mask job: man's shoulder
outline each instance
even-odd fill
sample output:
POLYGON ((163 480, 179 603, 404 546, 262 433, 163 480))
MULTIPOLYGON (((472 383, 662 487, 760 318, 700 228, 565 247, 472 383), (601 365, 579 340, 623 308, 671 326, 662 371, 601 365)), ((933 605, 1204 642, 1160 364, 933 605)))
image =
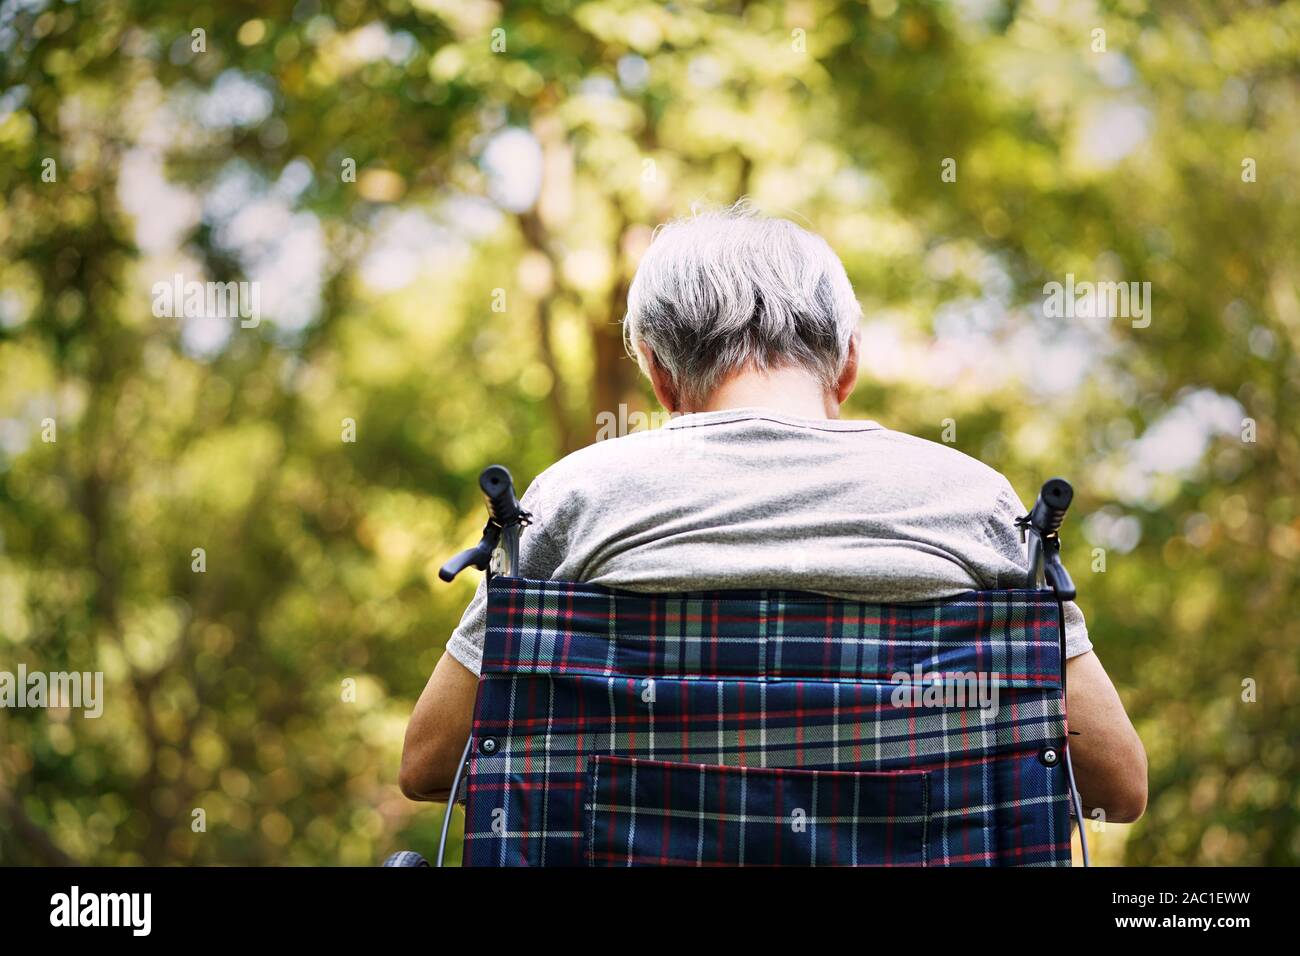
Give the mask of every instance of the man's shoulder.
POLYGON ((1000 488, 1009 482, 1000 472, 983 462, 945 443, 936 442, 907 433, 883 428, 873 434, 875 440, 893 447, 899 459, 931 467, 968 480, 1000 488))
MULTIPOLYGON (((601 440, 564 456, 538 475, 535 482, 557 488, 606 487, 610 481, 626 480, 640 473, 656 472, 695 460, 693 456, 708 456, 708 443, 695 444, 694 430, 671 428, 648 429, 601 440)), ((1010 489, 1009 481, 997 470, 947 444, 931 441, 908 433, 877 426, 869 429, 840 431, 848 460, 862 456, 874 470, 889 468, 918 481, 931 478, 946 485, 959 483, 971 491, 996 496, 1010 489)))
POLYGON ((567 454, 539 473, 534 480, 534 484, 572 490, 588 486, 602 486, 613 476, 634 474, 638 463, 648 463, 660 460, 668 452, 675 436, 670 436, 662 429, 649 429, 620 436, 600 439, 591 444, 567 454))

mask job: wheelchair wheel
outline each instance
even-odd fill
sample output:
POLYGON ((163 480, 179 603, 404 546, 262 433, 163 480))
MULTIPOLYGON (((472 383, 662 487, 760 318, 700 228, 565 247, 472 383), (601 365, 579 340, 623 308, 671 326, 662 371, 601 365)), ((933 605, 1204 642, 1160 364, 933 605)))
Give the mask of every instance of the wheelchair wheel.
POLYGON ((430 863, 421 855, 414 851, 400 851, 393 854, 383 862, 382 867, 430 867, 430 863))

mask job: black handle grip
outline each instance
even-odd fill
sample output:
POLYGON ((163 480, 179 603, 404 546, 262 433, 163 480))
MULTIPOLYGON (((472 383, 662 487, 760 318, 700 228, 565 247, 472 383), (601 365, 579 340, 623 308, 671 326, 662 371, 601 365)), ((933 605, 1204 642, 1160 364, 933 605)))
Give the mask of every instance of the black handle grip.
POLYGON ((1069 482, 1060 478, 1053 478, 1045 482, 1035 503, 1028 517, 1028 523, 1042 535, 1054 534, 1059 530, 1073 497, 1073 490, 1069 482))
POLYGON ((439 577, 445 582, 450 582, 462 571, 468 567, 473 566, 480 570, 485 570, 489 565, 491 558, 491 549, 485 546, 483 541, 478 546, 461 552, 447 561, 439 570, 439 577))
POLYGON ((1060 561, 1058 556, 1054 556, 1044 567, 1044 576, 1047 583, 1056 593, 1059 599, 1063 601, 1074 600, 1077 596, 1077 589, 1068 572, 1060 561))
POLYGON ((511 568, 517 559, 517 530, 512 525, 527 524, 530 516, 521 507, 515 496, 512 478, 508 470, 502 466, 492 464, 480 474, 480 487, 487 501, 489 520, 484 529, 482 537, 477 546, 457 554, 439 569, 439 578, 448 583, 469 566, 488 571, 495 551, 505 532, 513 535, 506 540, 515 542, 506 549, 511 568))
POLYGON ((504 467, 497 464, 485 468, 480 477, 480 486, 487 500, 487 506, 491 519, 498 524, 504 526, 517 519, 522 510, 516 498, 511 473, 504 467))

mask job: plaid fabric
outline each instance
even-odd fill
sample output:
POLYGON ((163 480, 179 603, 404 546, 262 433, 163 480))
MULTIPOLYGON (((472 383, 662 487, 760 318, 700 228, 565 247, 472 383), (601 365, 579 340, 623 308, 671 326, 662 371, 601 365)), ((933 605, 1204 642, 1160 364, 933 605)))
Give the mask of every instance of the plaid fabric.
POLYGON ((588 759, 586 860, 591 866, 670 865, 925 865, 929 774, 922 772, 865 773, 785 769, 760 769, 602 756, 588 759))
POLYGON ((1049 593, 1025 591, 974 592, 944 601, 884 606, 792 592, 758 590, 647 596, 584 584, 495 577, 489 586, 487 631, 466 794, 466 865, 1069 865, 1070 833, 1067 782, 1059 759, 1066 738, 1058 606, 1049 593))

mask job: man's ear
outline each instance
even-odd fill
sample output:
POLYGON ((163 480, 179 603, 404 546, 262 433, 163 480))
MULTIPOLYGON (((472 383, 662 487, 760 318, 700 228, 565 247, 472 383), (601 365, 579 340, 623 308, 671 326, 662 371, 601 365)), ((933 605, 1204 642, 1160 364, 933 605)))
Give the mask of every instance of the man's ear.
POLYGON ((861 339, 859 330, 855 329, 850 338, 846 362, 837 382, 836 389, 837 402, 842 404, 855 388, 859 370, 860 343, 861 339))
POLYGON ((638 348, 642 356, 646 370, 651 382, 654 393, 664 409, 670 413, 679 412, 677 391, 670 377, 659 363, 653 351, 643 343, 639 343, 638 348))

